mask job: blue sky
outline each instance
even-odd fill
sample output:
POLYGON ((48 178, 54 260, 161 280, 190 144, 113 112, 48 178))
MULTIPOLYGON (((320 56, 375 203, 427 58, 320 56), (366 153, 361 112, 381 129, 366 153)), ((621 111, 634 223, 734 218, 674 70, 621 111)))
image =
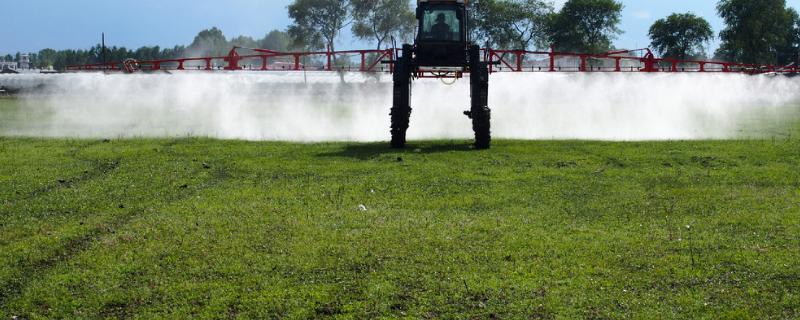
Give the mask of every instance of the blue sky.
MULTIPOLYGON (((188 44, 200 30, 214 26, 220 27, 228 37, 244 35, 260 38, 271 29, 284 29, 290 22, 285 9, 291 0, 73 0, 66 1, 58 0, 0 0, 0 8, 15 8, 12 13, 3 13, 0 22, 0 53, 28 52, 50 47, 55 49, 76 48, 87 48, 99 42, 100 32, 106 32, 107 44, 132 48, 148 45, 172 46, 176 44, 188 44)), ((633 48, 646 47, 649 43, 646 32, 653 22, 674 12, 693 12, 708 19, 717 34, 723 26, 715 11, 716 0, 622 0, 625 6, 621 28, 624 32, 614 43, 619 48, 633 48)), ((357 41, 347 34, 340 40, 339 48, 371 47, 371 45, 357 41)), ((791 7, 800 8, 800 0, 786 0, 791 7)))

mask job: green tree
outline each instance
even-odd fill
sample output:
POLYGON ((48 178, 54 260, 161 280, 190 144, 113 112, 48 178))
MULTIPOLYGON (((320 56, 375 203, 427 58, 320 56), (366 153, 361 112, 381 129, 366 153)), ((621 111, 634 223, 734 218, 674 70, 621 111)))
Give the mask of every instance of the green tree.
MULTIPOLYGON (((363 40, 374 39, 377 44, 377 49, 380 50, 384 42, 388 40, 391 36, 396 36, 400 38, 406 35, 413 34, 416 18, 410 7, 409 3, 405 1, 395 0, 352 0, 353 13, 354 19, 352 30, 355 36, 363 40)), ((410 41, 412 39, 402 39, 410 41)))
POLYGON ((254 48, 258 47, 258 42, 254 39, 251 37, 241 35, 237 37, 230 40, 230 44, 231 48, 233 46, 249 48, 254 48))
POLYGON ((539 0, 478 0, 473 3, 473 37, 486 46, 507 49, 525 49, 546 47, 548 40, 548 19, 553 13, 553 7, 547 2, 539 0))
POLYGON ((177 45, 172 48, 167 48, 163 49, 161 55, 163 59, 169 59, 181 57, 183 56, 185 51, 186 51, 186 47, 185 47, 181 45, 177 45))
POLYGON ((800 64, 800 16, 796 10, 792 8, 787 9, 791 22, 791 30, 785 35, 786 39, 783 46, 778 46, 778 58, 777 56, 778 63, 786 65, 791 63, 800 64))
POLYGON ((220 29, 213 27, 211 29, 207 29, 200 32, 198 34, 194 39, 191 45, 187 48, 190 55, 195 57, 202 56, 220 56, 225 55, 230 51, 231 46, 220 29))
MULTIPOLYGON (((55 58, 53 64, 54 69, 59 70, 64 70, 67 66, 74 65, 90 64, 99 62, 97 55, 97 50, 92 49, 88 50, 64 50, 56 52, 55 58)), ((115 49, 118 53, 120 49, 115 47, 115 49)))
POLYGON ((291 37, 285 32, 278 30, 273 30, 266 34, 262 39, 258 41, 259 48, 272 50, 284 52, 290 50, 291 41, 291 37))
POLYGON ((800 66, 800 16, 796 10, 789 7, 788 11, 792 21, 792 29, 786 36, 787 38, 783 46, 778 46, 778 62, 785 65, 787 64, 794 63, 800 66))
POLYGON ((156 60, 166 58, 162 54, 162 49, 158 46, 149 47, 147 46, 143 46, 134 51, 132 58, 139 60, 156 60))
MULTIPOLYGON (((135 58, 135 52, 128 49, 124 47, 112 47, 107 49, 107 53, 108 61, 111 62, 117 61, 118 62, 124 61, 126 59, 131 58, 135 58)), ((101 62, 101 59, 99 53, 93 57, 93 62, 101 62)))
POLYGON ((38 53, 29 53, 30 65, 31 68, 37 68, 37 67, 39 63, 39 58, 38 53))
POLYGON ((797 47, 798 14, 794 9, 787 8, 785 0, 721 0, 717 6, 717 11, 726 23, 726 28, 720 32, 721 45, 716 54, 719 58, 737 62, 771 64, 788 62, 796 59, 797 47))
POLYGON ((288 31, 297 47, 320 49, 327 47, 334 51, 335 41, 341 31, 351 23, 352 17, 350 14, 351 5, 349 0, 296 0, 288 6, 288 13, 293 22, 288 31))
POLYGON ((703 18, 691 13, 679 14, 675 13, 666 18, 657 20, 649 29, 649 36, 651 40, 651 46, 664 57, 679 59, 697 58, 705 55, 705 46, 709 41, 713 39, 713 32, 709 23, 703 18))
POLYGON ((37 64, 36 66, 41 69, 47 69, 53 67, 57 56, 57 51, 53 49, 48 48, 39 51, 38 55, 37 64))
POLYGON ((552 15, 550 26, 551 41, 557 50, 564 51, 574 51, 592 53, 608 52, 612 47, 612 40, 622 32, 618 27, 620 21, 623 5, 615 0, 568 0, 558 14, 552 15))

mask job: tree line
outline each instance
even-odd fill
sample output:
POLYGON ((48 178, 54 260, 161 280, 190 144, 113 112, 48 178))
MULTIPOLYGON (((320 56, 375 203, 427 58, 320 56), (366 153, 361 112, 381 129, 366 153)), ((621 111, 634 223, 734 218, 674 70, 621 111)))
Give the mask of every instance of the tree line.
MULTIPOLYGON (((225 56, 233 46, 252 48, 261 48, 284 51, 289 49, 290 40, 288 35, 285 31, 273 30, 260 39, 256 39, 246 36, 240 36, 227 39, 219 28, 213 27, 209 29, 200 31, 189 46, 178 45, 171 48, 162 48, 158 46, 144 46, 137 49, 129 49, 125 47, 110 46, 105 48, 105 54, 100 43, 86 50, 76 50, 70 49, 64 50, 44 49, 30 55, 31 66, 40 69, 52 68, 56 70, 62 70, 71 65, 100 63, 104 61, 111 62, 118 62, 130 58, 141 60, 149 60, 170 59, 182 57, 225 56)), ((15 61, 19 61, 20 54, 18 53, 15 61)))
MULTIPOLYGON (((143 60, 225 55, 232 46, 260 48, 282 51, 293 50, 334 50, 337 39, 348 30, 358 39, 372 43, 378 49, 389 47, 392 39, 401 42, 413 42, 416 21, 411 2, 396 0, 294 0, 286 9, 293 23, 285 30, 273 30, 259 40, 244 35, 228 39, 217 27, 201 31, 189 46, 176 46, 172 48, 144 47, 133 50, 122 47, 108 47, 105 52, 105 61, 118 61, 128 58, 143 60)), ((715 34, 707 20, 692 13, 675 13, 657 21, 648 29, 652 48, 663 57, 681 59, 712 58, 734 62, 769 64, 787 64, 798 61, 800 49, 800 17, 795 9, 787 7, 785 0, 719 0, 716 9, 726 26, 717 34, 721 46, 712 54, 707 52, 708 45, 715 39, 715 34)), ((558 51, 596 53, 607 52, 614 49, 613 42, 622 32, 619 26, 624 5, 618 0, 568 0, 558 11, 548 0, 471 0, 469 4, 470 14, 469 23, 471 39, 486 47, 509 49, 544 50, 551 48, 558 51)), ((54 67, 59 70, 70 64, 97 63, 103 61, 103 49, 98 45, 86 50, 61 50, 45 49, 31 55, 32 64, 38 68, 54 67)))
MULTIPOLYGON (((558 51, 594 53, 608 52, 614 49, 613 42, 623 31, 619 27, 624 6, 618 0, 568 0, 559 10, 555 10, 552 2, 543 0, 473 0, 469 2, 471 16, 469 22, 471 39, 486 47, 529 50, 534 49, 545 50, 551 48, 558 51)), ((380 49, 391 36, 406 42, 412 41, 415 19, 410 3, 394 0, 296 0, 287 8, 294 22, 287 30, 295 45, 310 48, 334 47, 337 37, 349 27, 359 39, 371 41, 380 49)), ((734 62, 768 64, 784 64, 797 63, 800 58, 800 18, 793 8, 788 7, 785 0, 719 0, 716 8, 726 27, 719 32, 720 47, 710 56, 716 59, 734 62)), ((685 59, 709 58, 710 54, 706 51, 710 42, 715 39, 714 32, 707 20, 692 13, 675 13, 655 22, 648 30, 652 48, 664 58, 685 59)))
MULTIPOLYGON (((711 41, 715 39, 714 32, 707 20, 692 13, 675 13, 656 21, 649 29, 650 45, 661 57, 679 59, 702 59, 711 58, 732 62, 786 65, 800 61, 800 17, 795 9, 788 7, 785 0, 719 0, 716 7, 717 12, 726 24, 719 34, 720 46, 712 55, 706 51, 711 41)), ((555 11, 551 3, 540 0, 472 0, 472 6, 474 10, 472 26, 473 39, 488 47, 519 49, 546 49, 550 47, 558 51, 596 53, 608 52, 614 49, 613 40, 623 32, 619 28, 623 4, 615 0, 568 0, 559 11, 555 11)))

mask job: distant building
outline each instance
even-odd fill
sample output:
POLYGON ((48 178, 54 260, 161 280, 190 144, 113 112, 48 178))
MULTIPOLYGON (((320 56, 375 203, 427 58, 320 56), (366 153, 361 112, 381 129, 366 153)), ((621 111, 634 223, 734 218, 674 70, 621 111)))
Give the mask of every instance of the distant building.
POLYGON ((0 70, 4 70, 6 69, 13 70, 17 70, 18 68, 18 63, 14 61, 5 61, 5 59, 1 58, 0 59, 0 70))
POLYGON ((22 54, 20 55, 20 59, 18 62, 18 67, 22 69, 29 69, 31 68, 30 59, 30 54, 29 54, 25 53, 27 54, 22 54))

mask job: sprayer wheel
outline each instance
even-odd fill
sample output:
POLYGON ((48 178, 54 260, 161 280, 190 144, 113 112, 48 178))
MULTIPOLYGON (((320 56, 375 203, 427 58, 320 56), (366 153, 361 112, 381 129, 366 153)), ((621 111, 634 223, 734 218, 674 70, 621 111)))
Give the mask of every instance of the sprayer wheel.
POLYGON ((404 148, 406 144, 406 133, 409 126, 410 120, 411 108, 392 108, 391 113, 391 138, 392 136, 391 145, 392 148, 404 148))
POLYGON ((475 149, 489 149, 491 144, 491 132, 490 128, 491 118, 491 110, 487 107, 479 107, 472 110, 473 129, 475 134, 475 149))

